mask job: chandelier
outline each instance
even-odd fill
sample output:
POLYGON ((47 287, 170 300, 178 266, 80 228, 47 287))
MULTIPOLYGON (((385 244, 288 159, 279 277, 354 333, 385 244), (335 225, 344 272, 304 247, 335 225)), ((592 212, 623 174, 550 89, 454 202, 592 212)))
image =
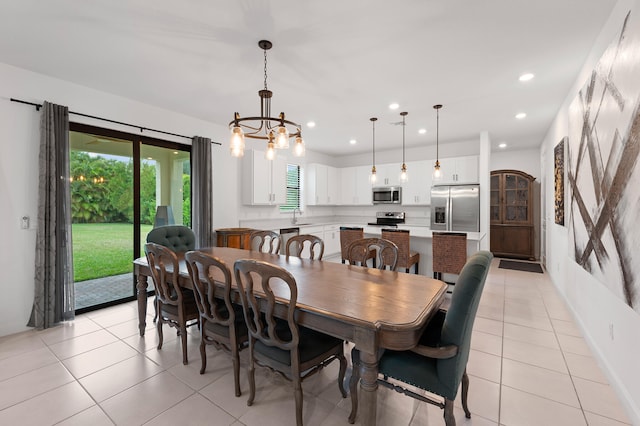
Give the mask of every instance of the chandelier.
POLYGON ((301 126, 285 118, 285 113, 281 112, 277 117, 271 117, 271 99, 274 93, 267 88, 267 50, 271 49, 272 43, 267 40, 260 40, 257 45, 264 51, 264 89, 258 91, 261 104, 260 117, 241 117, 238 112, 234 112, 234 119, 228 124, 231 131, 231 140, 230 145, 231 155, 235 157, 244 156, 245 138, 260 139, 267 141, 267 150, 266 155, 269 160, 275 156, 275 149, 289 149, 289 139, 294 138, 295 142, 293 151, 295 156, 303 156, 305 149, 304 142, 301 135, 301 126))

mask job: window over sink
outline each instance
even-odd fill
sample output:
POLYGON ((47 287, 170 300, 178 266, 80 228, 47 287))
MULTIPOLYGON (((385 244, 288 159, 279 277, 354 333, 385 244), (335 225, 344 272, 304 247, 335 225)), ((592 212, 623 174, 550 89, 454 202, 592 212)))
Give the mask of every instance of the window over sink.
POLYGON ((280 206, 280 212, 291 212, 296 209, 300 209, 300 166, 295 164, 287 164, 286 173, 286 203, 281 205, 280 206))

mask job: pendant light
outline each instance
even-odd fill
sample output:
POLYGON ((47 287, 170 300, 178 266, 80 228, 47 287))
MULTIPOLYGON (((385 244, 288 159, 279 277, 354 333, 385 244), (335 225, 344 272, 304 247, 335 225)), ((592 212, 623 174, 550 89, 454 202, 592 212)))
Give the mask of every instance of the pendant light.
POLYGON ((433 173, 433 181, 439 181, 442 177, 442 172, 440 168, 439 157, 439 110, 444 106, 440 104, 437 104, 432 107, 436 110, 437 117, 436 126, 436 160, 433 173))
POLYGON ((372 166, 370 178, 370 182, 372 185, 376 183, 377 179, 376 173, 375 158, 375 123, 377 120, 376 116, 369 119, 372 123, 372 136, 373 134, 372 143, 373 147, 372 152, 372 166))
POLYGON ((400 114, 402 117, 402 126, 403 130, 402 141, 402 163, 400 177, 400 182, 407 182, 408 180, 407 167, 405 161, 405 128, 406 124, 405 122, 405 118, 408 112, 401 112, 400 114))

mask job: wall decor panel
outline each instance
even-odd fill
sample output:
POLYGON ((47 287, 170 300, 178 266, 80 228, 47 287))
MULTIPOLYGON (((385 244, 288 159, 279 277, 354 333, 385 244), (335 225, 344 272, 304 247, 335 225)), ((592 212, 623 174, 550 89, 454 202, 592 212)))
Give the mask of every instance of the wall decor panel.
POLYGON ((618 36, 605 52, 570 107, 567 161, 567 182, 570 195, 568 210, 570 252, 574 254, 574 260, 640 314, 640 225, 638 221, 640 209, 640 173, 638 165, 640 145, 640 23, 638 13, 635 17, 629 12, 623 22, 618 36))

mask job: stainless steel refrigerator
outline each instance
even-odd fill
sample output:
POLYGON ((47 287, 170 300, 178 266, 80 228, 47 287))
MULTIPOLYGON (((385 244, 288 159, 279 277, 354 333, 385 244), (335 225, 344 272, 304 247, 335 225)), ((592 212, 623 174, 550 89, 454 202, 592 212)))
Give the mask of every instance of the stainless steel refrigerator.
POLYGON ((479 232, 480 228, 480 189, 478 184, 471 184, 469 185, 437 185, 432 187, 431 192, 431 229, 435 231, 470 232, 479 232))

